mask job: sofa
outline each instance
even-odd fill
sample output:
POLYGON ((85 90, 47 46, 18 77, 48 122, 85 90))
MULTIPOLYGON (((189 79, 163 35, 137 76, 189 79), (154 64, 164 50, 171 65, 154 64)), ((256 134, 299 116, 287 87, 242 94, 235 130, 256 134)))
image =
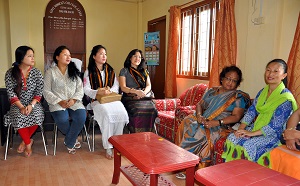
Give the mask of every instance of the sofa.
POLYGON ((197 84, 184 91, 178 98, 168 99, 154 99, 155 105, 158 111, 158 116, 155 121, 155 124, 158 135, 159 135, 168 140, 174 143, 175 141, 176 134, 178 127, 183 119, 187 116, 194 113, 196 109, 196 105, 201 99, 208 87, 206 84, 197 84))

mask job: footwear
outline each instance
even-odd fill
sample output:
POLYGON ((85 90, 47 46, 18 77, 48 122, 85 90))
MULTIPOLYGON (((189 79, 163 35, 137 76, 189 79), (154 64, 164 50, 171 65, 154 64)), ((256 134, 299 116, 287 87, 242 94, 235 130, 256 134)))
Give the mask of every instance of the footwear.
POLYGON ((76 149, 80 149, 81 148, 81 144, 77 139, 74 145, 75 150, 76 149))
POLYGON ((186 179, 186 177, 185 173, 181 172, 176 174, 176 178, 184 180, 186 179))
POLYGON ((106 149, 106 158, 110 160, 114 159, 113 158, 113 153, 111 148, 107 148, 109 149, 106 149))
POLYGON ((71 154, 76 154, 76 150, 73 148, 68 148, 67 146, 68 153, 71 154))
POLYGON ((25 143, 23 142, 25 141, 22 141, 19 146, 17 150, 18 153, 23 153, 26 147, 25 143))
POLYGON ((32 138, 30 144, 26 145, 26 147, 24 151, 24 156, 28 158, 29 157, 32 155, 32 146, 34 141, 33 140, 32 138))

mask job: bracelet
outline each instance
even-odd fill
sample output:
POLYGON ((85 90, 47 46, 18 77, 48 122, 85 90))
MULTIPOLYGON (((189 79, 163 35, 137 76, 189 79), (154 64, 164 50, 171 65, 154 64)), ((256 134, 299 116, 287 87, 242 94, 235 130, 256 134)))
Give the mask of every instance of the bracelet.
POLYGON ((222 126, 224 125, 224 121, 222 120, 217 120, 219 121, 219 125, 222 126))
POLYGON ((297 127, 294 127, 286 129, 287 130, 295 130, 296 128, 297 127))

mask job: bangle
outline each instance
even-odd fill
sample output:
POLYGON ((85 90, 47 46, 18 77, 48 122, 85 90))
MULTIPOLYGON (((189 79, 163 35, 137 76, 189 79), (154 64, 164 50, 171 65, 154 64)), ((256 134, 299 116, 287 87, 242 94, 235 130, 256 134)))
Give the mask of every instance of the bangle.
POLYGON ((295 130, 296 128, 297 127, 294 127, 286 129, 287 130, 295 130))

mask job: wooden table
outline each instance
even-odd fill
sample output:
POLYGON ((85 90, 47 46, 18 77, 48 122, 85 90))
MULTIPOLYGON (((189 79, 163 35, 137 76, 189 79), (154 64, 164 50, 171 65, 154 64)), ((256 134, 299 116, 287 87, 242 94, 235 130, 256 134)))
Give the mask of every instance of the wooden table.
POLYGON ((280 173, 271 169, 265 167, 253 162, 246 160, 235 160, 229 162, 220 164, 213 166, 201 169, 198 170, 195 175, 196 180, 203 184, 207 186, 217 186, 215 185, 225 186, 240 185, 238 186, 248 185, 267 186, 271 185, 274 186, 279 185, 277 186, 292 185, 300 185, 300 180, 298 180, 280 173))
POLYGON ((161 184, 168 185, 172 185, 169 181, 158 174, 179 170, 186 169, 186 186, 194 186, 194 175, 195 167, 199 162, 199 157, 183 149, 155 134, 151 132, 145 132, 141 133, 127 134, 109 137, 109 141, 114 147, 114 170, 112 184, 119 184, 120 170, 128 178, 133 185, 137 185, 139 186, 148 184, 150 178, 150 186, 161 184), (121 168, 121 154, 134 164, 133 165, 123 166, 121 168))

